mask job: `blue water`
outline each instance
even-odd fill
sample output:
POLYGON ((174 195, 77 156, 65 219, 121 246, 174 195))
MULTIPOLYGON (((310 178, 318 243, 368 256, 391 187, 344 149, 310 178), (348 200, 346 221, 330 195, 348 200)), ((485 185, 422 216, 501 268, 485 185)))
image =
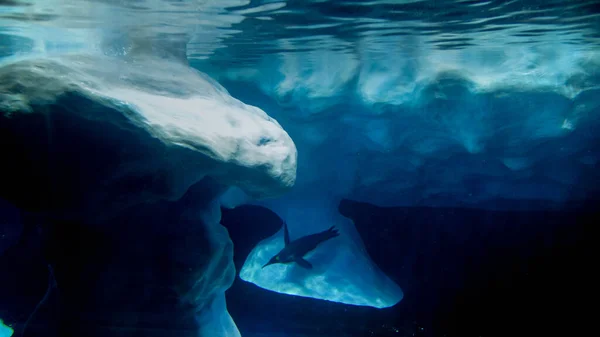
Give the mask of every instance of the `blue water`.
POLYGON ((2 149, 0 184, 0 336, 259 336, 492 336, 545 334, 544 321, 524 318, 536 311, 561 325, 554 330, 576 334, 565 322, 586 320, 572 311, 574 295, 587 296, 580 280, 589 280, 588 234, 600 197, 600 9, 597 1, 405 1, 103 0, 0 0, 0 142, 2 149), (292 240, 336 226, 342 235, 322 243, 306 257, 313 269, 295 263, 261 267, 284 246, 281 222, 286 221, 292 240), (571 298, 554 293, 576 292, 571 298))

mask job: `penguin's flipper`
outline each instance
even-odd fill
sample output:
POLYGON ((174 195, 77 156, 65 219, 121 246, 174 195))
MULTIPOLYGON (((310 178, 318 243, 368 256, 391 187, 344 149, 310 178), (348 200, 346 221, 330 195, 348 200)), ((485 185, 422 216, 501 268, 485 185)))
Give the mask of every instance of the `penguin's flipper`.
POLYGON ((289 233, 286 222, 284 220, 283 224, 284 230, 284 241, 286 247, 289 243, 290 242, 289 233))
POLYGON ((312 264, 311 264, 306 260, 300 257, 295 260, 295 261, 298 265, 306 269, 311 269, 313 268, 312 264))

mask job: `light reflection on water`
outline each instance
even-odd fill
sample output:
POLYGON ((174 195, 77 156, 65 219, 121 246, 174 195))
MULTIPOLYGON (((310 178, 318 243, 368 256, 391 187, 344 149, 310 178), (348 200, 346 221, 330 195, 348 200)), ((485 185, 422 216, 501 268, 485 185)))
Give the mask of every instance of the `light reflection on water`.
POLYGON ((5 55, 9 46, 18 51, 81 48, 103 49, 108 45, 120 44, 124 46, 120 53, 127 53, 129 45, 150 44, 170 44, 174 41, 187 45, 187 56, 191 59, 204 59, 210 57, 216 62, 247 65, 267 54, 279 54, 325 49, 342 53, 353 53, 358 49, 384 52, 394 47, 394 52, 411 52, 425 48, 429 50, 451 50, 504 45, 542 45, 559 41, 578 49, 597 48, 600 40, 600 14, 596 1, 484 1, 257 1, 235 0, 204 1, 146 0, 6 0, 0 2, 0 37, 5 55))

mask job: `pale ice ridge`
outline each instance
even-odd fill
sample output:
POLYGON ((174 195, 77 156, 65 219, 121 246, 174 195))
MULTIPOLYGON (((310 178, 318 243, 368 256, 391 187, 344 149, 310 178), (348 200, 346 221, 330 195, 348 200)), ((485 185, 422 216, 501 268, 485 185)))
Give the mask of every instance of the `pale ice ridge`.
MULTIPOLYGON (((72 55, 56 58, 25 59, 2 64, 1 71, 3 79, 3 111, 21 111, 30 109, 30 103, 51 103, 60 95, 70 91, 78 91, 94 99, 101 100, 119 110, 123 110, 134 123, 165 143, 187 148, 212 158, 215 162, 225 164, 219 169, 211 169, 216 177, 245 189, 248 193, 258 196, 267 196, 280 193, 293 185, 295 180, 296 150, 293 141, 275 120, 258 108, 246 105, 230 96, 226 90, 206 76, 186 66, 151 58, 129 63, 103 57, 87 55, 72 55), (227 177, 228 167, 236 173, 227 177), (11 92, 16 85, 22 88, 17 92, 11 92)), ((90 113, 89 119, 104 119, 90 113)))

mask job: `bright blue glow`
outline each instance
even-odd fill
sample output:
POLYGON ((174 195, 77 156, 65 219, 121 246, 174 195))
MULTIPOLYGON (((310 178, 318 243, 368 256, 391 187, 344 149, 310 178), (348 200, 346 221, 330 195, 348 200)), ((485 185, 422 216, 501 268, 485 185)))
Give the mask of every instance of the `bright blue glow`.
POLYGON ((0 319, 0 337, 10 337, 13 335, 14 331, 11 327, 5 325, 2 319, 0 319))
POLYGON ((306 202, 300 208, 288 208, 279 210, 287 221, 291 240, 310 234, 322 231, 334 225, 338 228, 340 235, 321 244, 313 251, 306 255, 306 260, 313 265, 313 269, 305 269, 294 263, 288 264, 275 264, 262 268, 267 261, 284 247, 283 230, 260 242, 251 252, 240 271, 240 278, 265 289, 285 294, 314 298, 347 304, 383 308, 395 305, 404 297, 400 287, 387 277, 371 260, 365 250, 362 242, 351 222, 333 213, 328 213, 330 209, 323 204, 306 202))

